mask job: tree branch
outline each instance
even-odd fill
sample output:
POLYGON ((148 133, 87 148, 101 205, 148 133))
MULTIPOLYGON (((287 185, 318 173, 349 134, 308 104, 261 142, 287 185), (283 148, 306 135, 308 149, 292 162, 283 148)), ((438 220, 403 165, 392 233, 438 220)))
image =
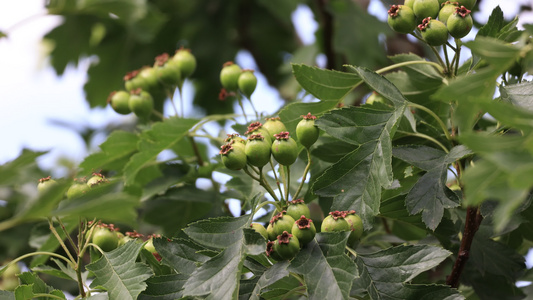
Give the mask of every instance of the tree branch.
POLYGON ((453 288, 457 288, 459 285, 459 280, 462 272, 469 258, 469 254, 475 233, 476 233, 483 218, 480 213, 479 207, 471 207, 473 206, 467 208, 467 212, 464 231, 463 236, 457 258, 453 267, 451 274, 447 277, 446 284, 451 286, 453 288))
POLYGON ((334 35, 333 16, 326 10, 327 0, 317 0, 317 5, 323 29, 323 47, 325 55, 327 59, 327 63, 326 68, 329 69, 335 69, 335 64, 336 60, 335 53, 333 47, 333 37, 334 35))

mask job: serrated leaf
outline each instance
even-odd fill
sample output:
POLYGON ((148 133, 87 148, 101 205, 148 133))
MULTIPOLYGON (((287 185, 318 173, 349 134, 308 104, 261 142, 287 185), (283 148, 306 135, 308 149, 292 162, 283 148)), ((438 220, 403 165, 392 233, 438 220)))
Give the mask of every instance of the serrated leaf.
MULTIPOLYGON (((261 294, 261 290, 290 275, 287 269, 289 265, 288 261, 282 261, 284 262, 279 262, 275 264, 269 268, 257 279, 253 285, 253 290, 251 291, 246 299, 253 300, 257 300, 261 299, 260 294, 261 294)), ((241 293, 240 297, 245 297, 246 295, 241 293)))
POLYGON ((150 129, 142 132, 140 138, 138 145, 139 153, 134 154, 124 169, 125 181, 127 185, 133 184, 135 182, 135 178, 139 171, 149 163, 155 160, 158 154, 164 150, 172 147, 182 139, 187 133, 198 121, 194 119, 188 119, 173 117, 171 117, 159 123, 157 123, 150 129))
POLYGON ((500 86, 500 91, 502 100, 507 101, 519 107, 527 110, 533 112, 533 82, 526 82, 521 83, 509 85, 504 85, 500 86))
POLYGON ((393 180, 392 175, 392 165, 391 137, 396 125, 403 115, 406 105, 405 98, 393 84, 383 77, 367 69, 352 67, 369 86, 381 95, 393 102, 395 106, 395 110, 384 110, 367 107, 353 107, 333 111, 323 116, 317 121, 317 125, 327 133, 343 141, 360 146, 345 156, 326 170, 314 183, 313 190, 317 195, 324 197, 333 197, 332 210, 356 210, 361 216, 366 229, 371 228, 373 219, 379 212, 379 206, 381 195, 381 188, 390 186, 393 180))
POLYGON ((333 100, 338 101, 344 98, 349 92, 353 90, 355 85, 359 84, 361 80, 357 74, 321 69, 300 64, 293 64, 293 74, 300 85, 308 92, 320 100, 333 100))
POLYGON ((486 273, 490 273, 504 277, 509 281, 516 281, 526 267, 524 257, 508 246, 490 239, 476 235, 472 244, 469 256, 471 260, 469 263, 483 275, 486 273))
POLYGON ((474 40, 464 44, 476 55, 490 63, 493 67, 501 72, 503 72, 509 68, 513 64, 514 64, 520 53, 520 49, 512 44, 506 43, 495 38, 479 36, 474 40))
POLYGON ((146 290, 141 293, 137 299, 142 300, 169 300, 180 299, 182 296, 182 292, 183 286, 189 276, 181 274, 172 274, 168 275, 157 276, 149 278, 146 282, 147 286, 146 290))
POLYGON ((505 23, 503 12, 499 6, 496 6, 493 10, 486 24, 482 27, 481 27, 476 36, 477 39, 478 35, 480 37, 484 36, 489 37, 496 37, 498 33, 504 25, 504 21, 505 23))
POLYGON ((249 228, 245 228, 251 220, 251 216, 244 216, 239 218, 223 218, 211 219, 212 222, 198 222, 190 225, 185 231, 195 240, 201 242, 206 243, 213 247, 225 247, 222 251, 196 269, 190 276, 184 286, 183 296, 207 296, 206 299, 233 299, 237 298, 243 263, 247 255, 258 255, 263 252, 266 246, 264 238, 257 232, 249 228), (220 240, 221 237, 229 239, 225 241, 220 240), (223 231, 229 231, 226 235, 223 231))
POLYGON ((47 152, 36 152, 25 149, 23 149, 21 154, 15 159, 0 166, 0 186, 4 185, 7 186, 12 186, 22 182, 26 182, 27 181, 25 173, 36 166, 36 159, 47 152))
MULTIPOLYGON (((117 130, 110 134, 105 142, 100 145, 101 151, 92 154, 86 157, 79 167, 86 171, 98 170, 103 168, 108 169, 116 169, 116 167, 111 165, 120 160, 127 158, 137 151, 137 145, 139 137, 133 133, 117 130)), ((118 166, 123 168, 123 165, 118 166)))
POLYGON ((208 256, 199 253, 199 251, 204 250, 205 248, 189 240, 183 239, 172 239, 170 242, 163 239, 154 239, 154 245, 156 249, 161 256, 164 262, 166 263, 179 273, 186 275, 192 274, 197 267, 199 265, 209 260, 208 256))
MULTIPOLYGON (((417 291, 420 286, 414 286, 407 283, 420 274, 438 265, 452 253, 438 247, 423 245, 411 245, 409 246, 399 246, 390 248, 369 254, 359 254, 355 261, 359 269, 361 279, 358 282, 358 291, 365 290, 364 292, 371 300, 396 299, 418 299, 418 297, 413 298, 410 296, 420 295, 421 291, 417 291)), ((437 286, 437 288, 429 288, 429 290, 438 291, 448 296, 453 295, 451 299, 464 299, 454 291, 448 287, 442 286, 437 286)))
POLYGON ((110 252, 104 252, 99 260, 86 266, 86 268, 95 274, 95 278, 90 287, 102 286, 106 288, 111 299, 136 299, 139 294, 147 287, 144 281, 153 275, 151 269, 142 263, 136 263, 135 261, 143 245, 131 241, 124 245, 110 252))
POLYGON ((463 146, 458 146, 452 149, 448 154, 440 150, 421 145, 419 146, 407 146, 397 147, 393 149, 393 155, 417 167, 427 171, 417 182, 409 192, 406 198, 406 205, 410 214, 416 214, 422 212, 422 219, 428 228, 432 230, 436 229, 442 219, 445 208, 450 208, 457 207, 460 201, 456 194, 446 186, 447 178, 447 169, 450 164, 459 159, 471 154, 472 152, 463 146))
POLYGON ((353 280, 357 277, 358 271, 356 266, 350 258, 344 253, 349 232, 329 232, 327 233, 318 233, 314 240, 307 244, 297 255, 291 262, 290 270, 304 276, 304 280, 306 284, 309 299, 348 299, 353 280))
POLYGON ((48 285, 36 274, 28 272, 25 272, 17 275, 18 279, 19 277, 21 290, 20 291, 18 287, 15 291, 16 299, 33 299, 35 294, 52 294, 63 299, 67 299, 66 298, 62 291, 57 290, 52 287, 48 285), (30 289, 26 287, 32 287, 30 289), (22 297, 19 295, 25 295, 22 297))

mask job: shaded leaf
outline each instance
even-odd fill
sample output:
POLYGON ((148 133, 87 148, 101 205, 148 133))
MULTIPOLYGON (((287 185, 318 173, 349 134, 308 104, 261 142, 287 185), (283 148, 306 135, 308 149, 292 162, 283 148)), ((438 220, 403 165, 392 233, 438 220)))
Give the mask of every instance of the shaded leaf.
POLYGON ((241 281, 241 286, 248 284, 251 291, 243 294, 242 288, 239 297, 242 299, 253 299, 257 300, 261 299, 260 295, 262 290, 267 287, 284 278, 289 276, 289 271, 287 270, 289 263, 288 261, 283 261, 275 264, 269 268, 257 278, 253 280, 245 281, 241 281))
POLYGON ((129 132, 121 131, 117 130, 112 132, 107 138, 105 142, 100 145, 101 151, 92 154, 86 157, 79 167, 83 169, 87 172, 104 168, 107 169, 115 169, 120 170, 126 162, 124 160, 129 158, 133 153, 137 151, 137 143, 139 139, 137 135, 129 132), (118 167, 115 163, 123 161, 118 167))
POLYGON ((164 275, 152 277, 146 281, 147 287, 139 296, 137 299, 142 300, 148 300, 152 299, 157 300, 171 300, 178 299, 182 297, 182 292, 183 286, 189 276, 181 274, 172 274, 170 275, 164 275))
POLYGON ((173 239, 170 241, 163 239, 154 239, 154 245, 156 249, 161 256, 164 262, 170 266, 180 274, 189 275, 193 273, 197 266, 209 260, 209 257, 200 253, 201 250, 205 250, 205 248, 189 240, 183 239, 173 239))
POLYGON ((502 100, 510 102, 518 107, 523 108, 529 111, 533 111, 533 82, 522 82, 522 83, 510 85, 504 85, 500 86, 500 91, 502 100))
POLYGON ((293 72, 296 79, 301 86, 308 92, 320 100, 334 100, 338 102, 354 89, 355 85, 359 84, 361 80, 357 74, 321 69, 300 64, 293 64, 293 72))
POLYGON ((353 280, 357 277, 358 271, 356 266, 353 262, 345 253, 345 249, 348 236, 348 232, 330 232, 326 233, 317 233, 316 239, 307 244, 297 255, 291 262, 290 269, 299 274, 303 275, 307 288, 309 299, 348 299, 350 290, 353 280))

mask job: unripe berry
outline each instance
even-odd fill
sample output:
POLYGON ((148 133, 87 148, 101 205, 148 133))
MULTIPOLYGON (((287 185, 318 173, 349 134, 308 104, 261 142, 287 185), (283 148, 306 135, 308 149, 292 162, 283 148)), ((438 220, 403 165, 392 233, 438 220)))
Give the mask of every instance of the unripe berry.
POLYGON ((240 67, 236 64, 232 63, 234 62, 229 61, 224 64, 222 69, 220 73, 220 81, 223 87, 228 91, 237 91, 239 87, 238 85, 238 81, 242 71, 240 67))
POLYGON ((142 119, 147 118, 151 115, 154 108, 154 104, 152 96, 147 92, 140 89, 132 91, 130 95, 129 107, 134 114, 138 117, 142 119))
POLYGON ((282 259, 289 260, 295 257, 298 252, 299 252, 300 248, 300 244, 298 238, 286 231, 285 230, 282 234, 278 235, 277 240, 274 245, 274 251, 280 255, 282 259))
POLYGON ((156 57, 154 67, 154 68, 158 81, 167 86, 176 86, 180 83, 181 79, 181 72, 177 62, 173 60, 169 59, 169 54, 165 53, 156 57))
POLYGON ((388 17, 387 21, 389 25, 394 31, 405 34, 412 32, 416 27, 416 19, 413 10, 409 6, 403 5, 392 5, 388 12, 388 17))
POLYGON ((186 78, 192 75, 196 68, 196 60, 195 56, 191 53, 190 49, 180 48, 176 52, 172 58, 173 63, 176 63, 180 72, 182 82, 186 78))
POLYGON ((348 231, 350 231, 350 226, 346 220, 345 219, 346 213, 341 211, 333 211, 335 212, 330 212, 328 216, 323 220, 321 227, 321 231, 324 232, 348 231))
POLYGON ((255 75, 254 76, 254 71, 249 69, 243 69, 238 79, 238 86, 240 91, 249 99, 255 90, 257 85, 257 79, 255 75))
POLYGON ((458 2, 447 2, 441 9, 439 12, 438 19, 445 24, 446 24, 448 19, 455 11, 458 6, 455 4, 458 2))
POLYGON ((275 139, 274 135, 280 133, 284 131, 287 131, 286 127, 279 117, 274 117, 270 118, 266 118, 266 122, 262 125, 270 134, 271 140, 275 140, 275 139))
POLYGON ((423 20, 422 24, 418 25, 418 27, 421 31, 422 38, 431 46, 438 46, 442 45, 446 43, 448 39, 448 30, 446 26, 440 21, 429 18, 423 20))
POLYGON ((104 251, 107 252, 111 251, 118 247, 119 239, 115 231, 111 231, 111 230, 105 227, 98 227, 94 229, 92 237, 92 242, 98 246, 104 251))
POLYGON ((404 2, 404 6, 406 6, 412 9, 413 9, 413 7, 415 0, 405 0, 404 2))
POLYGON ((267 241, 266 252, 267 257, 268 257, 275 260, 276 261, 280 261, 284 259, 275 251, 274 247, 276 242, 277 242, 277 238, 274 238, 274 239, 268 242, 267 241))
POLYGON ((295 221, 292 217, 286 214, 286 211, 281 211, 281 212, 277 214, 272 218, 270 222, 272 225, 274 232, 275 235, 277 236, 281 234, 285 231, 291 233, 292 227, 295 221))
POLYGON ((54 180, 50 178, 52 177, 50 176, 47 177, 39 179, 39 184, 38 182, 37 188, 39 193, 43 193, 50 189, 52 187, 58 183, 54 180))
POLYGON ((239 170, 245 167, 247 162, 247 159, 244 145, 234 142, 228 144, 224 144, 221 148, 220 152, 222 161, 225 167, 231 170, 239 170), (242 146, 237 145, 239 144, 242 146))
POLYGON ((289 204, 287 210, 287 215, 291 216, 293 219, 298 220, 301 216, 305 216, 306 218, 310 218, 310 212, 309 208, 305 203, 303 199, 294 199, 296 200, 289 201, 289 204))
POLYGON ((345 220, 347 221, 350 226, 351 233, 350 234, 348 241, 349 244, 352 245, 361 238, 364 229, 363 226, 362 219, 356 214, 354 210, 350 210, 352 211, 347 211, 346 214, 345 220))
POLYGON ((424 18, 430 17, 434 19, 437 18, 440 9, 440 5, 438 0, 415 0, 414 4, 413 5, 413 11, 415 15, 419 20, 422 19, 426 19, 424 18))
POLYGON ((129 98, 130 94, 128 92, 124 91, 115 91, 111 93, 110 94, 107 100, 107 101, 113 109, 116 112, 120 114, 126 115, 130 113, 131 113, 131 111, 129 107, 129 98))
POLYGON ((285 131, 274 135, 277 139, 272 143, 271 150, 272 154, 278 163, 286 166, 291 165, 295 162, 298 155, 298 147, 296 143, 293 139, 289 137, 289 133, 285 131))
POLYGON ((308 243, 314 239, 316 233, 316 229, 314 225, 312 220, 302 215, 299 219, 297 219, 293 225, 292 230, 292 234, 296 237, 297 237, 301 245, 307 244, 308 243))
POLYGON ((268 129, 263 126, 260 122, 254 122, 249 124, 247 131, 245 133, 246 136, 250 136, 254 134, 261 134, 269 144, 271 144, 274 138, 275 139, 271 133, 270 133, 268 129))
POLYGON ((246 157, 248 162, 253 165, 257 167, 262 167, 267 164, 270 160, 271 152, 271 146, 269 142, 267 142, 261 134, 252 134, 248 139, 245 148, 246 157))
POLYGON ((461 6, 456 8, 455 12, 448 18, 447 23, 447 28, 451 36, 457 39, 461 38, 467 35, 471 30, 473 25, 473 21, 470 13, 472 12, 465 7, 461 6))
POLYGON ((85 179, 84 178, 82 179, 75 179, 75 181, 67 191, 67 199, 71 199, 79 197, 84 195, 90 188, 87 184, 85 179))
POLYGON ((296 128, 296 135, 299 141, 304 147, 309 148, 316 142, 319 136, 319 129, 315 124, 316 116, 311 115, 311 113, 307 113, 309 114, 301 117, 303 118, 298 124, 296 128))
POLYGON ((96 186, 100 184, 108 182, 108 180, 102 174, 98 173, 94 173, 92 174, 93 176, 88 180, 87 181, 87 186, 92 187, 96 186))
POLYGON ((140 71, 138 75, 136 76, 142 79, 142 83, 140 87, 143 90, 148 91, 152 91, 158 89, 159 85, 159 83, 157 75, 155 69, 149 66, 144 66, 140 71))

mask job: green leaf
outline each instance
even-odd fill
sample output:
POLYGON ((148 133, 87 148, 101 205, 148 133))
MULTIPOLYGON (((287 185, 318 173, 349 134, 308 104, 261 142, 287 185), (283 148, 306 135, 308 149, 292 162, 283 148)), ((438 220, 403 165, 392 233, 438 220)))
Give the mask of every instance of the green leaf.
POLYGON ((147 287, 144 281, 153 275, 151 269, 145 265, 140 263, 136 263, 135 261, 143 245, 131 241, 124 245, 110 252, 104 252, 99 260, 91 264, 87 265, 87 269, 94 273, 96 277, 89 287, 93 288, 99 286, 106 288, 110 299, 137 299, 137 296, 147 287))
POLYGON ((524 257, 508 246, 488 238, 481 237, 476 235, 472 244, 469 256, 471 260, 469 262, 472 266, 480 271, 482 275, 489 273, 505 277, 509 281, 516 281, 526 267, 524 257))
MULTIPOLYGON (((12 186, 25 182, 29 181, 27 177, 28 176, 27 172, 33 171, 32 169, 36 167, 36 159, 47 152, 35 152, 25 149, 23 149, 21 154, 15 159, 0 166, 0 186, 12 186)), ((38 176, 35 180, 36 185, 37 184, 38 176)))
POLYGON ((411 245, 409 246, 399 246, 390 248, 373 253, 367 254, 358 253, 356 260, 360 275, 360 280, 356 281, 357 285, 356 288, 362 298, 365 294, 371 299, 418 299, 426 292, 430 295, 433 293, 451 298, 420 298, 424 299, 465 299, 456 292, 447 286, 422 286, 409 284, 416 276, 438 265, 452 253, 441 248, 427 245, 411 245))
POLYGON ((417 167, 427 171, 417 182, 410 191, 406 198, 406 205, 410 214, 416 214, 422 212, 422 219, 429 229, 435 230, 441 221, 445 209, 459 206, 460 201, 457 195, 446 186, 447 178, 447 167, 453 162, 466 156, 471 154, 470 150, 463 146, 454 147, 447 155, 444 151, 421 145, 419 146, 407 146, 397 147, 393 149, 393 155, 417 167))
POLYGON ((479 36, 474 40, 464 44, 476 55, 490 63, 493 67, 501 72, 507 70, 510 66, 514 64, 520 53, 520 49, 512 44, 506 43, 495 38, 479 36))
POLYGON ((485 36, 490 37, 496 37, 504 25, 504 21, 505 22, 503 13, 500 7, 496 6, 489 17, 489 19, 486 24, 482 27, 481 27, 476 36, 476 38, 485 36))
POLYGON ((124 169, 125 177, 125 181, 127 185, 133 184, 136 176, 140 170, 148 164, 156 159, 157 155, 164 150, 172 147, 182 139, 187 133, 197 122, 197 120, 173 117, 164 120, 163 122, 157 123, 150 129, 142 132, 138 146, 139 153, 134 154, 124 169))
POLYGON ((8 291, 0 290, 0 299, 7 300, 16 300, 14 292, 8 291))
POLYGON ((126 162, 125 159, 129 159, 132 154, 137 151, 137 143, 139 139, 138 136, 132 133, 118 130, 112 132, 108 137, 106 141, 100 145, 102 151, 94 153, 85 158, 79 167, 87 172, 94 170, 98 170, 103 168, 107 170, 121 170, 126 162))
POLYGON ((163 261, 169 265, 180 274, 189 275, 193 273, 197 266, 209 260, 209 257, 198 252, 206 249, 205 248, 187 239, 173 239, 170 241, 163 239, 154 239, 154 245, 156 249, 161 256, 163 261))
POLYGON ((146 207, 144 218, 148 223, 162 226, 167 235, 172 235, 192 221, 195 221, 204 216, 209 212, 217 195, 211 191, 202 190, 192 186, 181 186, 183 187, 169 189, 164 195, 149 200, 144 203, 146 207))
POLYGON ((329 232, 327 233, 317 233, 316 239, 307 244, 297 255, 291 262, 290 270, 303 275, 307 288, 309 299, 348 299, 352 283, 358 273, 357 267, 353 262, 345 253, 346 244, 349 232, 329 232))
POLYGON ((533 113, 533 82, 528 82, 526 81, 521 83, 509 85, 504 85, 500 86, 500 91, 502 100, 512 103, 514 105, 527 110, 533 113))
POLYGON ((358 75, 352 73, 348 73, 317 68, 299 64, 293 64, 293 72, 296 79, 303 88, 317 98, 321 100, 331 100, 340 101, 359 84, 361 80, 358 75))
POLYGON ((146 290, 141 293, 137 299, 142 300, 169 300, 180 299, 182 296, 182 292, 183 286, 189 276, 181 274, 172 274, 170 275, 165 275, 157 276, 149 278, 146 282, 147 286, 146 290))
POLYGON ((54 289, 54 288, 46 284, 37 274, 28 272, 23 273, 16 275, 19 279, 21 286, 31 287, 31 289, 23 288, 24 292, 21 294, 24 294, 24 297, 19 297, 18 287, 15 292, 16 296, 16 299, 33 299, 35 294, 51 294, 59 297, 63 299, 67 299, 66 298, 62 291, 54 289), (27 296, 31 295, 31 297, 27 296))
POLYGON ((185 231, 190 236, 197 241, 202 242, 213 247, 225 247, 222 251, 196 269, 191 275, 185 284, 183 294, 186 296, 199 296, 208 295, 207 299, 235 299, 238 294, 243 263, 247 255, 258 255, 264 252, 266 245, 264 238, 255 231, 249 228, 245 228, 251 220, 251 216, 245 216, 238 218, 225 218, 211 219, 212 221, 201 221, 190 225, 185 231), (220 238, 226 238, 225 242, 220 238))
MULTIPOLYGON (((281 280, 289 276, 289 272, 287 269, 289 265, 288 261, 283 261, 275 264, 269 268, 256 279, 258 280, 253 280, 254 283, 250 285, 251 291, 248 293, 243 293, 242 290, 239 296, 243 299, 256 300, 260 300, 261 291, 266 288, 280 280, 281 280)), ((241 282, 241 286, 247 284, 247 281, 241 282)))

